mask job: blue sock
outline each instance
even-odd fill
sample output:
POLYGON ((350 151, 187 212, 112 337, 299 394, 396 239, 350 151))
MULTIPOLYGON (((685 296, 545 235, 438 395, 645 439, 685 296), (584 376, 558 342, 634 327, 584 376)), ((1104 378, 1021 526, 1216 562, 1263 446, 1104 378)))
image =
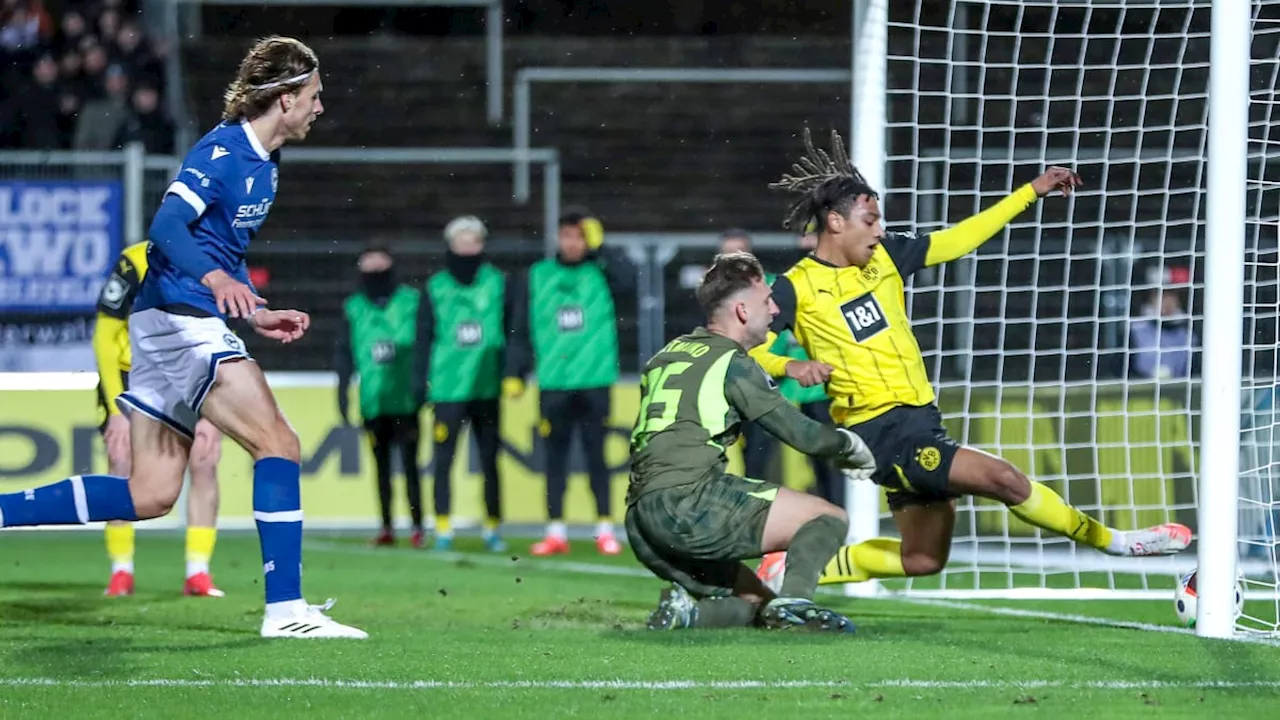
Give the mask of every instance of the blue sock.
POLYGON ((126 478, 104 475, 85 475, 72 477, 54 484, 28 490, 0 495, 0 527, 52 525, 76 525, 94 521, 117 520, 133 521, 138 520, 126 478))
POLYGON ((283 458, 269 457, 257 461, 254 466, 253 506, 263 559, 266 604, 301 600, 301 574, 302 514, 300 502, 300 468, 298 463, 283 458))

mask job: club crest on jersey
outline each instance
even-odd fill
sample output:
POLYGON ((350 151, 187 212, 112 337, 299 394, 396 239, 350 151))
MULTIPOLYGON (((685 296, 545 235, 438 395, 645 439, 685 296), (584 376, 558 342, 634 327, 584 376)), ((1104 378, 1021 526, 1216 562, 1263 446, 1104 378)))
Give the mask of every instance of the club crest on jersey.
POLYGON ((561 332, 570 332, 579 331, 583 329, 585 322, 585 314, 583 308, 579 306, 561 306, 557 312, 557 323, 561 332))
POLYGON ((372 358, 375 364, 384 365, 394 362, 396 357, 396 345, 392 342, 383 340, 375 342, 372 346, 371 351, 372 358))
POLYGON ((117 274, 113 273, 104 287, 102 291, 102 296, 101 301, 104 306, 114 310, 121 307, 127 293, 127 283, 117 274))
POLYGON ((456 342, 461 347, 468 347, 478 345, 483 341, 483 329, 480 323, 472 321, 464 321, 457 326, 456 331, 456 342))

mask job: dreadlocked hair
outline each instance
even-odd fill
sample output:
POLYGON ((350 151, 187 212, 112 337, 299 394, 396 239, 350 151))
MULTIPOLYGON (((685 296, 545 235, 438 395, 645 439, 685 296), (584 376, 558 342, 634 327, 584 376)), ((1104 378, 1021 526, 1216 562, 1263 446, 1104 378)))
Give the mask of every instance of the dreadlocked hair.
POLYGON ((837 131, 831 133, 831 153, 815 148, 810 129, 806 126, 803 131, 805 154, 792 165, 792 172, 783 175, 779 181, 770 184, 768 188, 801 195, 789 207, 783 222, 783 228, 798 231, 812 225, 814 231, 820 232, 826 229, 826 215, 833 210, 846 216, 859 196, 880 197, 849 159, 843 140, 837 131))

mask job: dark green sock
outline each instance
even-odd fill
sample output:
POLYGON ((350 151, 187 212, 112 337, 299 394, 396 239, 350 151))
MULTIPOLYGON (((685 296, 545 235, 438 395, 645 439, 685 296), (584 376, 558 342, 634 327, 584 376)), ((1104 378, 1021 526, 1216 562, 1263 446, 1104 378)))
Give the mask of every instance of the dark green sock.
POLYGON ((746 600, 737 597, 709 598, 697 602, 697 615, 692 627, 699 628, 715 628, 746 627, 752 625, 757 611, 757 606, 746 600))
POLYGON ((847 521, 828 515, 822 515, 807 522, 795 534, 787 550, 784 581, 778 596, 790 598, 812 599, 822 571, 845 540, 848 527, 847 521))

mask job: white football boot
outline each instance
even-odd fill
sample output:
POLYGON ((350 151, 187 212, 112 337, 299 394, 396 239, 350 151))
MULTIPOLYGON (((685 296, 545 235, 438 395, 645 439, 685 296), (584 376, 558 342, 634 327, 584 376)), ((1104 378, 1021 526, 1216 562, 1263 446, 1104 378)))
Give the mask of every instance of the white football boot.
POLYGON ((330 599, 323 605, 302 605, 298 611, 291 615, 277 618, 265 617, 261 628, 261 637, 268 638, 331 639, 335 638, 354 639, 367 639, 368 634, 357 628, 340 624, 323 613, 328 610, 335 604, 335 600, 330 599))
POLYGON ((1121 543, 1122 550, 1111 554, 1134 557, 1176 554, 1186 549, 1191 542, 1192 534, 1188 527, 1175 523, 1169 523, 1158 526, 1130 531, 1113 531, 1122 532, 1121 543))

